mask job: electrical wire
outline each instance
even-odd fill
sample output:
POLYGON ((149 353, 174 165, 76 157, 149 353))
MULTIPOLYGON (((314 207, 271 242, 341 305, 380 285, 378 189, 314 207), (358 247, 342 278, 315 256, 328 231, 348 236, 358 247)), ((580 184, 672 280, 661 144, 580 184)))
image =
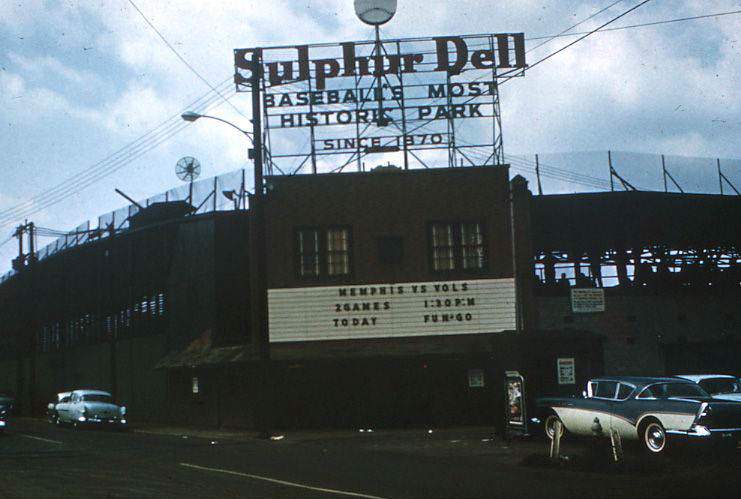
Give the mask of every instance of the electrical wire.
MULTIPOLYGON (((660 25, 687 21, 704 19, 732 15, 741 14, 741 10, 734 10, 736 11, 731 11, 695 16, 679 18, 643 23, 622 26, 603 29, 599 32, 606 32, 615 31, 660 25)), ((548 35, 537 37, 527 38, 527 40, 537 40, 547 38, 550 40, 556 38, 582 35, 590 32, 575 32, 573 33, 552 35, 548 35)))
POLYGON ((193 73, 215 93, 219 95, 223 101, 230 105, 236 112, 246 118, 246 116, 232 103, 225 97, 205 78, 173 47, 170 43, 151 21, 147 17, 132 0, 128 0, 128 1, 163 42, 184 65, 193 73))
MULTIPOLYGON (((133 160, 147 153, 187 127, 187 123, 182 121, 179 114, 172 117, 112 154, 82 172, 76 174, 57 185, 12 208, 7 209, 0 212, 0 227, 9 224, 15 219, 29 215, 54 204, 100 180, 129 164, 133 160)), ((218 98, 209 92, 207 99, 195 106, 191 104, 188 109, 208 110, 218 103, 218 98)))
MULTIPOLYGON (((605 23, 581 36, 577 39, 569 43, 555 51, 545 56, 534 63, 528 66, 527 70, 531 70, 535 67, 573 46, 612 23, 650 2, 652 0, 643 0, 638 4, 623 12, 605 23)), ((502 82, 499 83, 500 86, 517 75, 509 77, 502 82)), ((518 69, 511 72, 520 72, 518 69)))
MULTIPOLYGON (((73 175, 56 186, 41 193, 18 205, 17 207, 21 207, 47 197, 56 190, 64 186, 64 185, 77 182, 79 178, 84 176, 98 168, 102 167, 109 161, 113 160, 118 156, 126 153, 129 149, 133 149, 153 136, 165 132, 174 125, 183 123, 180 113, 171 116, 167 119, 129 143, 86 169, 73 175)), ((213 102, 214 96, 209 92, 189 104, 188 108, 203 108, 208 106, 213 102)), ((0 210, 0 216, 4 215, 12 209, 0 210)), ((225 85, 230 78, 221 83, 220 86, 225 85)))
MULTIPOLYGON (((587 18, 559 33, 555 35, 528 38, 528 40, 547 39, 546 43, 554 38, 570 36, 586 35, 542 59, 529 67, 531 68, 571 46, 577 43, 588 36, 597 32, 613 31, 627 29, 701 19, 737 14, 741 13, 741 11, 733 11, 658 21, 611 28, 602 29, 602 28, 628 13, 627 11, 596 29, 588 32, 566 34, 565 31, 568 31, 601 13, 619 2, 613 2, 613 3, 591 15, 587 18)), ((25 215, 34 213, 38 210, 33 207, 41 200, 45 198, 49 202, 48 195, 68 183, 73 183, 79 180, 76 176, 70 178, 61 184, 38 195, 12 208, 0 211, 0 227, 8 224, 7 218, 21 218, 25 215)), ((104 167, 107 165, 101 165, 104 161, 115 159, 116 154, 125 154, 128 148, 133 148, 137 142, 144 139, 150 134, 164 125, 168 123, 169 119, 154 128, 150 130, 131 143, 125 146, 92 167, 100 165, 104 167)), ((136 152, 139 154, 130 155, 124 159, 128 160, 133 159, 142 155, 163 142, 162 140, 155 140, 151 147, 142 149, 136 152)), ((185 127, 180 127, 172 134, 173 127, 163 132, 163 136, 167 136, 164 140, 166 140, 173 136, 185 127)), ((95 176, 93 181, 85 184, 85 187, 104 177, 99 177, 95 176)), ((629 10, 634 10, 650 0, 648 0, 647 0, 629 10)), ((56 204, 59 200, 52 199, 50 204, 56 204)), ((86 170, 76 175, 84 175, 89 172, 86 170)), ((66 197, 70 192, 64 191, 63 196, 66 197)), ((220 98, 224 99, 226 98, 217 91, 220 98)), ((529 50, 534 50, 543 44, 541 44, 529 50)), ((137 7, 139 14, 146 18, 137 7)), ((157 32, 156 28, 152 24, 152 28, 157 32)), ((176 54, 180 57, 175 50, 170 47, 176 54)), ((225 81, 231 81, 231 76, 225 81)), ((179 120, 179 114, 174 118, 179 120)), ((212 94, 213 90, 205 95, 212 94)), ((192 103, 187 110, 193 107, 192 103)), ((136 9, 136 4, 131 3, 136 9)), ((79 183, 74 186, 79 188, 79 183)), ((506 82, 512 77, 508 77, 506 82)), ((220 87, 224 82, 217 86, 220 87)), ((418 128, 426 125, 420 125, 418 128)), ((79 192, 80 189, 74 189, 79 192)))
MULTIPOLYGON (((526 53, 533 51, 542 46, 559 37, 564 35, 573 29, 588 21, 616 5, 624 1, 625 0, 616 0, 607 6, 595 12, 586 18, 567 28, 558 33, 558 34, 545 37, 545 41, 527 50, 526 53)), ((535 40, 540 38, 530 38, 527 40, 535 40)))

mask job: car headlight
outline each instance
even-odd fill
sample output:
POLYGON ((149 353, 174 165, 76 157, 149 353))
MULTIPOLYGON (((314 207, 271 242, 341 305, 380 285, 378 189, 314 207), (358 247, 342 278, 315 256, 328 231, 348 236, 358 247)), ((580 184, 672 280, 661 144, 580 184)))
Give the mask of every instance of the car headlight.
POLYGON ((126 408, 125 406, 121 406, 119 410, 122 417, 123 416, 126 414, 126 408))

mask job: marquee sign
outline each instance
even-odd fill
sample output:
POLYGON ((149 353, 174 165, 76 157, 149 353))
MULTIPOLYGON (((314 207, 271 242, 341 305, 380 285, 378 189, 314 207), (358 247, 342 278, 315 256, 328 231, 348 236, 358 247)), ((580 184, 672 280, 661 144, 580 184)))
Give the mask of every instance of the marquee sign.
POLYGON ((268 290, 269 326, 270 342, 280 342, 446 335, 494 333, 516 329, 515 294, 514 278, 496 279, 425 282, 276 289, 268 290))
POLYGON ((295 173, 308 163, 315 173, 322 165, 342 168, 353 163, 362 169, 362 162, 373 154, 393 155, 383 158, 408 167, 411 160, 430 167, 440 150, 447 166, 457 166, 460 162, 474 164, 497 164, 502 159, 499 111, 498 81, 504 77, 521 76, 526 67, 524 35, 520 33, 490 34, 353 42, 235 50, 235 83, 238 92, 252 91, 257 77, 261 94, 262 121, 267 142, 266 167, 270 174, 275 166, 284 173, 295 173), (344 154, 346 161, 341 160, 325 158, 344 154))

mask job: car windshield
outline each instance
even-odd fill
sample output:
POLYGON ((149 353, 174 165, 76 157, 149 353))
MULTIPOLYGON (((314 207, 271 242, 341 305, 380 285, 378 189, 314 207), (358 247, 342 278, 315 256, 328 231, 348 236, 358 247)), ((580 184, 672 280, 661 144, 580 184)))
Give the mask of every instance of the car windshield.
POLYGON ((738 380, 730 378, 714 378, 712 379, 707 379, 700 382, 700 386, 706 391, 711 394, 720 394, 741 393, 741 386, 738 380))
POLYGON ((102 402, 111 403, 112 401, 111 396, 104 394, 87 394, 82 396, 82 400, 89 402, 102 402))
POLYGON ((661 383, 650 388, 655 397, 663 398, 678 397, 708 397, 709 395, 698 385, 691 383, 661 383))

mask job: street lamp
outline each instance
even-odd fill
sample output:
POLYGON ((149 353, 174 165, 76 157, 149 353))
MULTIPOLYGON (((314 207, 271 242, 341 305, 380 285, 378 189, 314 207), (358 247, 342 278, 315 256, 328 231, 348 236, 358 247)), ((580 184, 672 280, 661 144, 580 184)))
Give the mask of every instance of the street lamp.
MULTIPOLYGON (((180 117, 185 121, 190 122, 194 122, 201 118, 206 118, 216 120, 226 124, 234 128, 239 131, 246 136, 253 144, 252 133, 249 132, 228 121, 218 117, 207 115, 197 113, 193 111, 186 111, 180 117)), ((249 159, 252 159, 251 154, 249 159)))
MULTIPOLYGON (((249 150, 248 158, 254 161, 254 194, 250 199, 249 236, 249 248, 250 254, 249 265, 250 303, 250 333, 257 339, 258 355, 261 364, 258 375, 261 394, 257 396, 263 401, 258 406, 259 415, 257 419, 262 434, 266 437, 270 435, 271 403, 269 399, 270 381, 268 375, 270 364, 270 351, 267 318, 267 280, 266 273, 267 255, 265 243, 265 218, 263 198, 262 143, 261 136, 259 73, 256 71, 252 79, 253 89, 253 123, 254 134, 247 131, 228 121, 218 117, 187 111, 180 116, 187 122, 193 122, 201 118, 207 118, 222 122, 237 130, 247 137, 253 145, 249 150)), ((260 67, 261 52, 257 51, 254 57, 255 66, 260 67)))

